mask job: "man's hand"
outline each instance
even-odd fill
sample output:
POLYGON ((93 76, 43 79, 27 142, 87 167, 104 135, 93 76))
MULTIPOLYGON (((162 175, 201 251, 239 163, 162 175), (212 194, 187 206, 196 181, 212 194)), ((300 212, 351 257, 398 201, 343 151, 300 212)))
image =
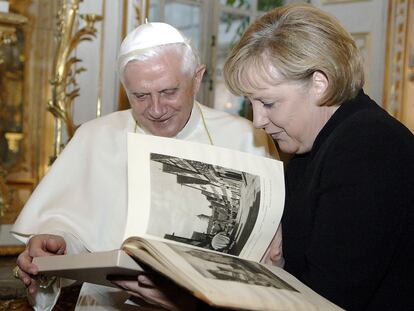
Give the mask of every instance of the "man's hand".
POLYGON ((32 263, 33 257, 38 257, 56 255, 61 255, 65 253, 66 247, 66 243, 63 237, 55 235, 44 234, 40 234, 32 237, 29 241, 27 245, 25 250, 18 256, 17 260, 17 264, 19 268, 17 274, 20 279, 26 286, 30 294, 34 294, 36 291, 36 282, 33 276, 36 276, 38 272, 38 269, 36 265, 32 263))
POLYGON ((172 310, 176 311, 181 310, 196 310, 197 299, 170 281, 160 276, 142 274, 139 275, 137 280, 122 280, 122 276, 117 276, 116 279, 111 279, 112 282, 140 300, 142 300, 151 305, 160 306, 168 310, 172 310))

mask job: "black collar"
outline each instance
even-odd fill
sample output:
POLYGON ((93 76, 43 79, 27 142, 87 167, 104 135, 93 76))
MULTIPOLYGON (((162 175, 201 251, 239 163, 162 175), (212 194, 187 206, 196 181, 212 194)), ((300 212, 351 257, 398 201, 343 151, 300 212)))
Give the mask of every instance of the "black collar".
POLYGON ((335 129, 345 120, 356 113, 365 110, 378 109, 379 107, 369 96, 365 94, 363 90, 361 89, 355 98, 351 100, 345 102, 339 106, 339 107, 325 125, 322 129, 317 136, 315 140, 310 154, 315 154, 320 148, 320 147, 326 140, 335 129))

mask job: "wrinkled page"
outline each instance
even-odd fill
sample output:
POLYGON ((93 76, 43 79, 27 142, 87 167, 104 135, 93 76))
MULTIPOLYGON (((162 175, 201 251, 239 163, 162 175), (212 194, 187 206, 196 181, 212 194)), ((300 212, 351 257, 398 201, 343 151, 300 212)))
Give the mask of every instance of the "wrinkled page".
POLYGON ((307 310, 343 310, 313 291, 287 272, 280 268, 263 265, 253 261, 249 261, 215 252, 209 252, 180 245, 173 245, 156 241, 143 242, 136 239, 130 239, 125 244, 126 251, 132 254, 178 284, 189 290, 195 296, 211 305, 248 310, 307 310))
POLYGON ((284 203, 284 189, 283 164, 279 161, 218 147, 179 140, 132 133, 128 133, 128 215, 124 237, 139 236, 159 240, 184 243, 191 246, 229 254, 256 261, 261 259, 277 229, 282 215, 284 203))

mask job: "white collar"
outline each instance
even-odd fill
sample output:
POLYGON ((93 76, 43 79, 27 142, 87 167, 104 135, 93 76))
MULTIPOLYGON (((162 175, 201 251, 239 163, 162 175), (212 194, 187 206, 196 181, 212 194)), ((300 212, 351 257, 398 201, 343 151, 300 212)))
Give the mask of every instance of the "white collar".
POLYGON ((201 108, 198 107, 199 103, 195 101, 194 101, 190 117, 186 124, 181 131, 177 134, 175 138, 180 139, 184 139, 191 135, 197 127, 200 121, 201 115, 201 108))

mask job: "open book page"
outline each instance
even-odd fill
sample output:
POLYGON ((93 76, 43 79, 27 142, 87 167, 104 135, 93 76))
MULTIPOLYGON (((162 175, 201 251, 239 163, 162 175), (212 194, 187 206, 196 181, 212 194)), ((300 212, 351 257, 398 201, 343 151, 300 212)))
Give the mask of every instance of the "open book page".
POLYGON ((331 302, 318 294, 310 288, 301 282, 292 275, 287 272, 281 268, 274 266, 266 266, 272 273, 276 275, 285 281, 293 286, 301 293, 303 297, 314 305, 318 306, 318 310, 344 310, 331 302))
POLYGON ((253 261, 246 260, 217 252, 212 252, 180 245, 148 240, 145 241, 139 238, 130 238, 123 244, 123 249, 132 256, 138 258, 138 261, 146 263, 154 269, 190 291, 195 296, 213 306, 252 310, 342 310, 317 294, 293 277, 281 269, 274 269, 274 274, 265 266, 253 261))
POLYGON ((154 239, 165 239, 207 249, 215 250, 253 260, 259 261, 270 243, 280 222, 284 203, 284 180, 282 162, 228 149, 185 141, 132 133, 128 133, 128 214, 125 237, 138 236, 154 239))

